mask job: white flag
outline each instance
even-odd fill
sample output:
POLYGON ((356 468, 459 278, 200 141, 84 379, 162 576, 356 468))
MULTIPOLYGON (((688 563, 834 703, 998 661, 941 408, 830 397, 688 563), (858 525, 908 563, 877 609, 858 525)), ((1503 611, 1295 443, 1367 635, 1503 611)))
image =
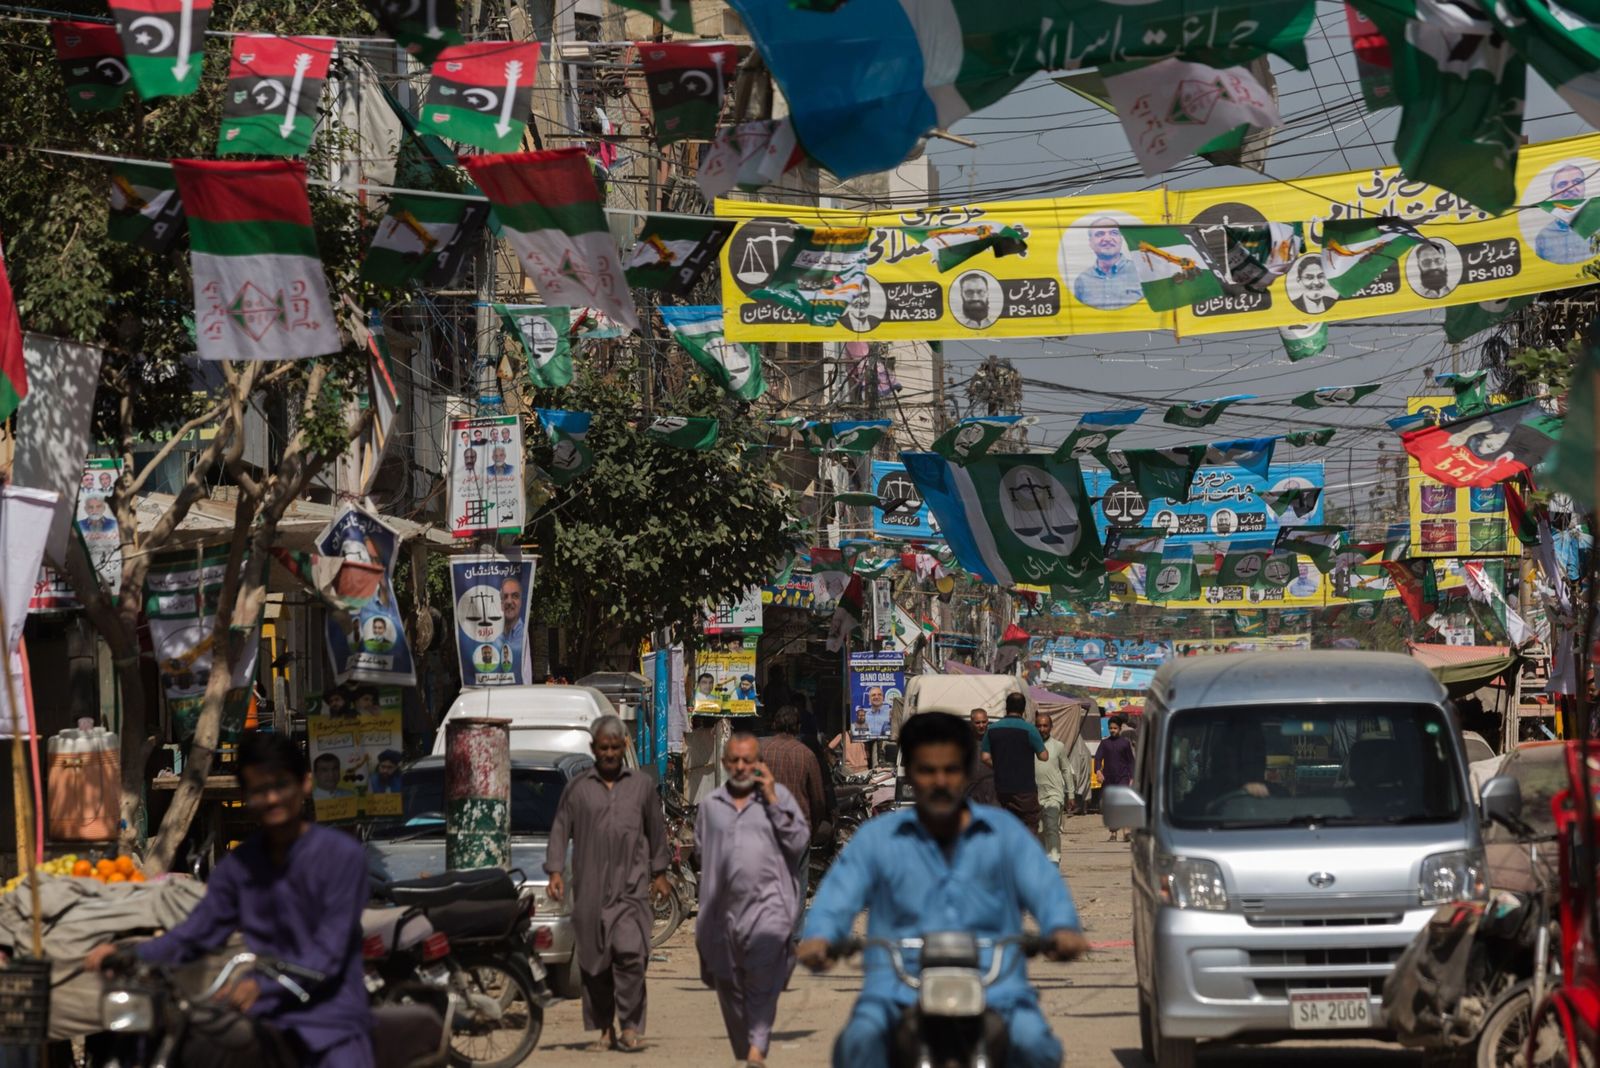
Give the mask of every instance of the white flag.
POLYGON ((1171 58, 1105 78, 1106 89, 1146 176, 1156 176, 1216 138, 1245 124, 1264 130, 1281 125, 1282 120, 1273 97, 1245 67, 1218 68, 1171 58))
MULTIPOLYGON (((51 513, 61 501, 56 492, 9 485, 0 489, 0 601, 5 615, 4 654, 8 656, 17 698, 25 701, 21 659, 18 648, 43 558, 45 542, 51 523, 51 513)), ((10 738, 17 727, 26 732, 25 712, 18 715, 15 722, 4 678, 0 675, 0 738, 10 738)))
POLYGON ((53 492, 58 498, 44 545, 46 556, 54 566, 64 567, 75 503, 90 443, 89 434, 102 357, 101 348, 31 333, 25 335, 24 352, 31 390, 17 414, 17 446, 13 474, 15 484, 53 492))

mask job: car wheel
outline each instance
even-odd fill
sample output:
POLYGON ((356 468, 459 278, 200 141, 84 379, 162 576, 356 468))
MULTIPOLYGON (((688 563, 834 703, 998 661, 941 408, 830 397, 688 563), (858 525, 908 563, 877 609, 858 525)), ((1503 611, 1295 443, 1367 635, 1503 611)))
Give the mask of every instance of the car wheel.
POLYGON ((1151 1015, 1150 1002, 1141 989, 1138 994, 1139 1027, 1141 1048, 1141 1054, 1147 1062, 1154 1062, 1155 1056, 1151 1025, 1151 1015))
POLYGON ((1152 1056, 1148 1057, 1157 1068, 1196 1068, 1196 1040, 1171 1038, 1162 1033, 1159 1000, 1151 1004, 1149 1015, 1152 1056))
POLYGON ((575 946, 567 962, 548 967, 548 981, 554 993, 563 999, 577 999, 581 997, 581 972, 579 968, 577 951, 575 946))

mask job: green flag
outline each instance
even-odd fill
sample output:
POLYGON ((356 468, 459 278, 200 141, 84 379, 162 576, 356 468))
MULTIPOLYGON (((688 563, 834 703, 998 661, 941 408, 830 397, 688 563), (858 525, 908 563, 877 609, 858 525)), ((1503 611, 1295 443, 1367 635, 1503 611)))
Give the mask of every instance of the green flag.
POLYGON ((1192 557, 1163 558, 1154 568, 1146 568, 1146 598, 1154 602, 1194 599, 1198 594, 1199 584, 1195 563, 1192 557))
POLYGON ((1121 229, 1137 269, 1145 300, 1153 311, 1165 311, 1188 306, 1224 295, 1216 267, 1204 245, 1189 227, 1127 226, 1121 229))
POLYGON ((1343 586, 1343 595, 1351 600, 1375 601, 1383 599, 1394 587, 1392 577, 1383 563, 1353 565, 1340 575, 1336 571, 1333 591, 1338 594, 1343 586))
POLYGON ((177 190, 174 172, 170 167, 133 163, 118 163, 111 166, 110 183, 110 208, 106 235, 113 240, 141 247, 157 253, 166 252, 185 227, 185 216, 177 190))
POLYGON ((885 436, 891 425, 891 420, 828 421, 814 421, 804 424, 802 431, 808 447, 813 454, 838 453, 854 455, 865 455, 885 436))
POLYGON ((971 417, 965 419, 939 437, 932 445, 933 450, 956 464, 965 464, 987 455, 1004 434, 1022 420, 1019 415, 1005 416, 971 417))
MULTIPOLYGON (((1055 459, 1080 459, 1086 456, 1098 456, 1107 449, 1112 439, 1126 429, 1126 427, 1090 426, 1080 425, 1074 429, 1053 454, 1055 459)), ((1102 463, 1109 468, 1110 464, 1102 458, 1102 463)))
POLYGON ((549 470, 552 480, 559 485, 564 485, 586 472, 594 463, 593 453, 586 440, 592 421, 591 413, 552 409, 535 409, 552 446, 552 457, 549 470))
POLYGON ((1291 403, 1305 409, 1315 409, 1327 407, 1346 407, 1353 406, 1363 398, 1380 389, 1382 384, 1371 383, 1357 385, 1320 388, 1294 397, 1291 403))
POLYGON ((693 35, 695 30, 692 8, 688 0, 613 0, 620 6, 641 12, 662 23, 666 26, 681 33, 693 35))
POLYGON ((1227 286, 1234 291, 1250 290, 1261 291, 1267 290, 1275 279, 1285 274, 1302 255, 1304 246, 1304 227, 1302 223, 1280 223, 1271 222, 1260 225, 1226 226, 1223 231, 1226 244, 1227 286))
POLYGON ((678 306, 662 304, 657 308, 675 339, 706 372, 727 392, 743 400, 754 401, 766 391, 760 351, 752 344, 730 341, 724 336, 722 307, 716 305, 678 306))
MULTIPOLYGON (((679 297, 687 297, 706 268, 716 262, 718 253, 732 231, 735 222, 713 218, 688 218, 677 216, 652 215, 646 217, 635 247, 627 254, 623 264, 627 282, 632 287, 649 289, 679 297)), ((663 310, 671 305, 661 304, 663 310)))
POLYGON ((1467 373, 1443 373, 1435 376, 1435 383, 1451 387, 1455 398, 1456 419, 1469 418, 1482 414, 1489 408, 1489 396, 1486 369, 1467 373))
POLYGON ((1289 359, 1294 362, 1320 355, 1326 349, 1328 342, 1328 328, 1326 323, 1315 323, 1284 326, 1279 328, 1280 337, 1289 359))
POLYGON ((1291 445, 1303 447, 1312 446, 1320 446, 1328 444, 1336 434, 1336 428, 1328 427, 1290 432, 1284 435, 1284 440, 1291 445))
POLYGON ((1413 226, 1391 217, 1329 220, 1323 224, 1322 245, 1322 261, 1329 285, 1342 297, 1350 297, 1367 287, 1387 271, 1398 268, 1399 260, 1406 251, 1427 241, 1413 226))
POLYGON ((1026 255, 1027 247, 1025 237, 1016 228, 990 223, 975 223, 969 225, 939 228, 903 228, 904 233, 932 255, 938 272, 946 272, 984 251, 992 249, 996 258, 1011 255, 1026 255))
POLYGON ((1293 486, 1285 489, 1256 489, 1257 496, 1265 502, 1275 515, 1281 516, 1286 512, 1292 510, 1299 515, 1306 515, 1314 510, 1321 493, 1321 487, 1293 486))
POLYGON ((384 217, 379 224, 360 270, 360 280, 385 287, 400 287, 415 281, 424 286, 445 286, 453 282, 470 250, 474 248, 488 215, 488 205, 462 199, 433 196, 422 193, 397 193, 390 198, 384 217))
POLYGON ((804 317, 811 324, 824 327, 836 324, 854 299, 865 291, 867 262, 871 251, 874 230, 868 227, 846 228, 819 228, 795 227, 793 237, 766 283, 751 294, 754 299, 771 301, 804 317))
POLYGON ((1161 564, 1167 534, 1164 529, 1129 527, 1111 527, 1107 533, 1104 555, 1106 562, 1124 565, 1139 565, 1149 570, 1161 564))
POLYGON ((1252 588, 1266 585, 1265 568, 1275 550, 1271 542, 1263 542, 1236 546, 1230 545, 1224 557, 1217 585, 1236 585, 1252 588))
POLYGON ((1300 525, 1280 527, 1276 542, 1276 548, 1281 551, 1290 552, 1310 558, 1320 571, 1326 574, 1334 567, 1336 553, 1344 545, 1346 528, 1333 525, 1300 525))
POLYGON ((1204 427, 1214 423, 1229 406, 1240 401, 1254 399, 1254 395, 1235 395, 1206 401, 1174 405, 1168 408, 1163 418, 1164 423, 1192 428, 1204 427))
POLYGON ((1596 390, 1600 388, 1600 343, 1591 338, 1585 346, 1581 357, 1574 365, 1567 389, 1567 409, 1561 432, 1551 455, 1543 482, 1568 495, 1585 510, 1592 511, 1598 506, 1595 486, 1596 472, 1594 453, 1596 430, 1596 390))
POLYGON ((1459 343, 1480 332, 1503 321, 1533 302, 1535 294, 1521 296, 1448 307, 1445 312, 1444 331, 1448 342, 1459 343))
POLYGON ((1206 454, 1207 446, 1203 444, 1166 448, 1126 450, 1124 454, 1139 493, 1148 501, 1163 498, 1179 503, 1189 500, 1189 488, 1206 454))
POLYGON ((527 358, 528 374, 533 387, 540 389, 565 387, 572 382, 574 375, 570 338, 571 311, 568 307, 493 304, 493 308, 501 317, 505 329, 520 341, 527 358))
POLYGON ((653 419, 643 430, 646 438, 669 447, 693 451, 707 451, 716 444, 719 431, 719 421, 711 418, 661 416, 653 419))

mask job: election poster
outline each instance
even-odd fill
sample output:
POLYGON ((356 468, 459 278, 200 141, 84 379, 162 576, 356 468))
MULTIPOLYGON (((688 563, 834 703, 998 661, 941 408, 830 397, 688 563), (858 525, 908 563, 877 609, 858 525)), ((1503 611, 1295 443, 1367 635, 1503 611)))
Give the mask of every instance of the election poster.
POLYGON ((1347 320, 1489 301, 1591 284, 1585 270, 1600 252, 1570 224, 1575 205, 1600 192, 1600 134, 1522 146, 1516 177, 1518 210, 1492 217, 1447 191, 1408 179, 1393 167, 1298 178, 1292 183, 1174 189, 868 212, 717 199, 715 215, 739 223, 720 252, 725 335, 729 340, 753 342, 948 340, 1166 330, 1185 336, 1347 320), (797 236, 796 226, 871 227, 865 284, 836 322, 821 327, 762 293, 797 236), (1353 294, 1338 293, 1323 257, 1324 223, 1342 219, 1399 219, 1426 238, 1353 294), (1171 311, 1152 311, 1139 280, 1136 258, 1169 251, 1135 226, 1176 226, 1201 242, 1200 257, 1179 256, 1187 271, 1218 275, 1217 295, 1171 311), (1225 265, 1238 250, 1238 234, 1269 223, 1302 223, 1303 242, 1286 260, 1286 269, 1259 285, 1245 284, 1225 265), (986 225, 1009 228, 1025 240, 1025 252, 1002 256, 983 253, 945 272, 937 268, 938 231, 960 232, 986 225))
MULTIPOLYGON (((1486 487, 1460 487, 1444 484, 1423 473, 1416 458, 1408 456, 1409 479, 1410 557, 1461 557, 1520 556, 1523 551, 1509 518, 1503 484, 1486 487)), ((1408 397, 1407 414, 1435 414, 1454 403, 1451 396, 1408 397)))
MULTIPOLYGON (((121 461, 114 458, 87 458, 84 464, 77 496, 74 524, 101 587, 114 597, 119 594, 122 574, 122 555, 119 523, 110 506, 110 496, 121 469, 121 461)), ((65 575, 47 565, 42 567, 34 594, 29 603, 29 612, 73 609, 81 606, 65 575)))
POLYGON ((519 415, 451 419, 447 441, 450 464, 448 525, 453 537, 520 533, 525 521, 522 427, 519 415))
POLYGON ((349 681, 408 686, 416 684, 414 660, 393 589, 393 571, 398 554, 400 535, 376 516, 347 504, 320 534, 316 543, 318 553, 383 566, 385 574, 372 599, 350 615, 346 624, 330 613, 326 620, 326 642, 336 682, 342 684, 349 681))
POLYGON ((696 677, 690 710, 693 714, 708 715, 752 716, 758 714, 761 706, 756 677, 756 649, 752 646, 718 651, 703 651, 696 654, 696 677))
POLYGON ((1084 466, 1083 473, 1099 535, 1103 543, 1108 527, 1139 527, 1166 531, 1165 547, 1192 546, 1200 542, 1237 537, 1272 540, 1282 526, 1317 525, 1323 522, 1322 493, 1306 504, 1291 505, 1279 516, 1260 494, 1302 488, 1321 488, 1324 484, 1324 468, 1321 462, 1272 464, 1264 478, 1235 465, 1201 466, 1191 484, 1189 502, 1175 502, 1162 498, 1147 501, 1131 479, 1124 480, 1103 469, 1084 466))
POLYGON ((336 713, 327 705, 321 703, 309 710, 306 718, 313 784, 312 797, 316 819, 320 822, 351 820, 360 816, 395 817, 402 815, 403 783, 402 694, 398 687, 372 687, 358 692, 356 700, 336 713))
POLYGON ((938 538, 937 525, 931 511, 902 463, 875 459, 870 463, 873 489, 880 503, 872 508, 873 534, 911 540, 925 540, 938 538))
MULTIPOLYGON (((182 743, 193 737, 211 670, 215 646, 214 625, 230 547, 222 545, 198 550, 183 550, 154 556, 146 578, 145 609, 167 717, 169 738, 182 743)), ((259 620, 235 620, 234 638, 239 654, 232 666, 231 686, 224 705, 220 741, 236 743, 242 730, 259 657, 259 620)))
POLYGON ((706 634, 760 634, 763 628, 763 613, 762 586, 753 585, 746 588, 738 599, 713 607, 707 614, 704 630, 706 634))
POLYGON ((1107 664, 1116 666, 1143 667, 1158 666, 1173 656, 1173 643, 1166 639, 1125 638, 1105 636, 1060 635, 1048 638, 1040 648, 1040 655, 1064 658, 1090 664, 1107 664))
POLYGON ((905 690, 905 666, 903 653, 896 652, 855 652, 850 655, 849 667, 851 703, 849 725, 851 737, 858 740, 882 739, 890 736, 893 729, 893 711, 903 698, 905 690))
POLYGON ((528 597, 534 575, 534 558, 486 554, 455 557, 449 560, 456 619, 456 642, 463 686, 474 687, 522 685, 531 683, 531 663, 527 639, 528 597))
MULTIPOLYGON (((1158 601, 1166 609, 1309 609, 1361 603, 1401 596, 1381 563, 1382 548, 1372 554, 1367 564, 1325 575, 1305 556, 1298 557, 1294 575, 1287 584, 1250 586, 1237 583, 1219 582, 1216 573, 1203 576, 1196 597, 1166 599, 1158 601)), ((1146 592, 1146 566, 1137 563, 1108 576, 1109 600, 1124 603, 1151 601, 1146 592)), ((1466 588, 1466 583, 1460 560, 1450 559, 1437 561, 1436 578, 1440 593, 1466 588)))

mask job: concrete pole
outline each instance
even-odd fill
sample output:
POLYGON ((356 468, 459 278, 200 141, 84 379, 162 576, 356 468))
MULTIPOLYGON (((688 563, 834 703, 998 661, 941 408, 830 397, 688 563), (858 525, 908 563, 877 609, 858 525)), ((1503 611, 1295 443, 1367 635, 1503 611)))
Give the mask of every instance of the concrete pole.
POLYGON ((451 870, 509 866, 510 860, 510 796, 509 719, 463 718, 446 721, 445 822, 445 866, 451 870))

